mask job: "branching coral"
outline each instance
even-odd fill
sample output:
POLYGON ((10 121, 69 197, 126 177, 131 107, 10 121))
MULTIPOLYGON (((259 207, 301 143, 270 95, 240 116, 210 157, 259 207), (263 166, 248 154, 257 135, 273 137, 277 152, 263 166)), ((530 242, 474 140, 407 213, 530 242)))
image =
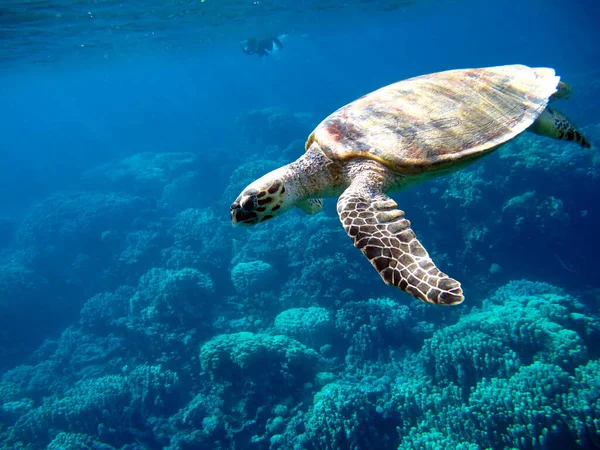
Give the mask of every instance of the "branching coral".
POLYGON ((314 398, 314 404, 306 416, 305 431, 295 439, 295 443, 303 448, 324 449, 357 448, 391 448, 391 444, 397 439, 397 434, 391 418, 384 415, 383 410, 384 399, 389 395, 390 380, 382 379, 366 379, 359 383, 351 383, 340 381, 328 384, 317 393, 314 398))
POLYGON ((562 310, 560 295, 552 294, 543 299, 533 296, 507 299, 502 305, 492 305, 482 311, 463 317, 457 324, 436 332, 432 338, 426 341, 422 352, 428 372, 439 382, 444 383, 453 382, 467 390, 477 382, 486 377, 499 376, 503 377, 510 376, 522 365, 537 361, 560 365, 564 370, 572 371, 587 358, 587 349, 582 338, 574 331, 554 321, 556 314, 552 317, 544 309, 555 304, 557 309, 562 310))
POLYGON ((11 441, 36 442, 48 441, 61 430, 86 434, 117 446, 133 441, 132 432, 136 427, 141 433, 143 428, 149 428, 149 422, 153 415, 158 415, 172 410, 173 406, 168 403, 171 397, 176 397, 176 389, 179 384, 177 374, 158 366, 137 366, 127 375, 109 375, 77 382, 59 398, 53 396, 37 408, 29 411, 19 418, 11 432, 11 441))

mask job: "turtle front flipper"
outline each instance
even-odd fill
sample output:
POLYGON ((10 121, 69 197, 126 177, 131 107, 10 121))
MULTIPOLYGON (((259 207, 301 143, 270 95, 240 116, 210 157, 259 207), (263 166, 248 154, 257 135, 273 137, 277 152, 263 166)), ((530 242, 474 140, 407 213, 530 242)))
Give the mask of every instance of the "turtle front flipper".
POLYGON ((529 130, 539 135, 561 140, 573 141, 578 143, 585 148, 592 148, 591 143, 585 137, 571 122, 565 115, 553 109, 547 107, 531 126, 529 130))
POLYGON ((337 211, 344 228, 353 241, 355 246, 359 248, 377 270, 386 284, 396 286, 424 302, 446 305, 454 305, 462 302, 464 298, 460 283, 440 271, 435 265, 425 249, 418 240, 403 212, 397 208, 397 204, 381 191, 374 190, 372 185, 366 184, 364 180, 355 179, 340 197, 337 204, 337 211))

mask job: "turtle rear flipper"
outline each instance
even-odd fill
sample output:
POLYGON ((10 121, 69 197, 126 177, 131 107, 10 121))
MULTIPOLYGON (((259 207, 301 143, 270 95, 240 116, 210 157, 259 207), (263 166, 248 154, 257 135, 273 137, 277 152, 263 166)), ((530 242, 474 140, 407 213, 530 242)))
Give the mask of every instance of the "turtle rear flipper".
POLYGON ((591 144, 586 138, 566 116, 558 111, 547 107, 531 126, 529 130, 539 135, 561 140, 573 141, 578 143, 585 148, 592 148, 591 144))
POLYGON ((550 102, 551 102, 562 99, 568 99, 570 98, 572 94, 572 90, 570 86, 566 83, 562 81, 559 81, 556 92, 550 96, 549 101, 550 102))
POLYGON ((454 305, 462 302, 464 298, 460 283, 440 271, 435 265, 425 249, 418 240, 403 212, 397 208, 397 204, 381 191, 376 189, 366 176, 357 177, 340 197, 337 204, 337 211, 344 228, 353 241, 355 246, 359 248, 377 270, 386 284, 396 286, 424 302, 446 305, 454 305))
POLYGON ((317 213, 321 211, 323 207, 323 199, 319 198, 310 198, 308 199, 302 200, 296 203, 296 207, 306 213, 310 215, 317 213))

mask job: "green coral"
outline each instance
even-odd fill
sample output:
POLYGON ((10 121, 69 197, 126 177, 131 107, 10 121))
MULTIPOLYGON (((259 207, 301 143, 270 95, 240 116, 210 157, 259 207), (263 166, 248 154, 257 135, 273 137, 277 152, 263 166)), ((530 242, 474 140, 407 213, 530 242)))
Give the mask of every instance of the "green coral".
POLYGON ((259 260, 254 260, 247 262, 240 262, 234 266, 231 272, 231 281, 235 288, 239 293, 248 295, 257 294, 266 289, 267 290, 272 287, 271 279, 276 278, 276 272, 270 264, 259 260))
POLYGON ((415 312, 410 307, 398 303, 389 298, 378 298, 365 301, 347 303, 336 313, 336 327, 339 333, 350 345, 346 362, 352 364, 370 364, 371 360, 376 359, 387 360, 393 348, 403 345, 415 345, 421 342, 424 336, 415 316, 415 312))
POLYGON ((218 336, 205 343, 201 348, 200 357, 203 370, 207 371, 212 377, 221 379, 234 380, 238 374, 244 373, 245 377, 255 380, 265 380, 275 376, 288 374, 292 376, 311 380, 318 369, 320 358, 316 352, 297 341, 286 336, 279 335, 275 336, 245 332, 240 333, 228 334, 218 336))
POLYGON ((466 414, 474 423, 470 431, 472 435, 471 439, 481 445, 485 445, 489 442, 502 442, 509 447, 518 447, 541 448, 547 446, 552 434, 559 435, 562 431, 562 397, 567 394, 571 383, 570 376, 556 365, 536 362, 531 365, 522 367, 510 379, 502 378, 484 379, 477 384, 469 398, 469 407, 466 414))
POLYGON ((483 177, 484 165, 477 165, 476 167, 454 173, 444 180, 443 185, 445 189, 441 198, 446 200, 446 207, 468 207, 474 204, 480 203, 484 195, 486 189, 494 183, 483 177))
POLYGON ((576 443, 584 448, 590 448, 593 446, 597 446, 600 441, 600 360, 596 359, 590 361, 585 365, 578 367, 575 372, 575 379, 573 387, 570 391, 568 396, 562 398, 562 406, 568 413, 568 417, 567 422, 571 431, 576 438, 576 443))
POLYGON ((512 375, 522 365, 537 361, 558 365, 567 370, 571 371, 587 359, 587 349, 583 340, 576 332, 555 321, 557 316, 564 317, 564 312, 560 302, 565 298, 555 294, 545 294, 545 297, 535 296, 512 297, 502 305, 492 304, 482 311, 472 313, 462 318, 457 324, 438 331, 425 343, 422 353, 428 372, 438 381, 444 383, 453 382, 467 389, 483 378, 496 375, 504 377, 512 375))
POLYGON ((72 433, 60 432, 46 448, 50 450, 80 449, 83 450, 115 450, 116 448, 110 445, 94 440, 91 436, 80 433, 72 433))
POLYGON ((203 167, 197 154, 182 152, 173 152, 163 153, 145 152, 132 155, 117 161, 98 166, 85 172, 82 177, 96 186, 107 186, 113 189, 141 194, 159 196, 167 182, 175 179, 193 169, 203 167))
POLYGON ((128 427, 141 427, 155 415, 169 413, 168 399, 178 396, 179 379, 176 373, 158 366, 139 365, 125 375, 107 375, 99 378, 83 379, 77 382, 61 396, 50 397, 42 405, 23 414, 17 421, 11 433, 10 441, 42 442, 51 440, 53 433, 57 431, 84 433, 90 436, 115 441, 126 441, 130 439, 128 427))
POLYGON ((145 322, 154 323, 191 324, 200 318, 210 316, 210 303, 207 299, 214 293, 214 284, 209 276, 195 269, 185 268, 178 270, 154 268, 140 278, 138 289, 129 302, 129 314, 145 322))
POLYGON ((313 348, 318 348, 327 344, 331 344, 334 339, 335 333, 335 325, 333 317, 329 310, 319 307, 310 307, 308 308, 294 308, 281 312, 275 319, 274 327, 277 333, 285 335, 298 340, 304 344, 313 348))
POLYGON ((595 360, 578 369, 575 378, 556 365, 539 362, 520 367, 512 376, 484 378, 468 392, 453 384, 443 386, 435 385, 426 377, 419 376, 418 371, 413 373, 411 378, 397 379, 392 388, 391 400, 384 405, 386 414, 397 415, 398 430, 401 440, 398 449, 445 448, 477 449, 482 448, 516 448, 531 449, 554 448, 590 448, 600 437, 600 413, 598 369, 600 361, 595 360))
POLYGON ((384 400, 388 395, 390 380, 385 378, 381 379, 371 377, 359 383, 339 381, 328 384, 321 389, 314 397, 314 403, 305 418, 305 432, 296 438, 296 444, 304 448, 340 449, 345 448, 389 448, 390 434, 397 432, 390 427, 389 418, 385 416, 383 409, 384 400))

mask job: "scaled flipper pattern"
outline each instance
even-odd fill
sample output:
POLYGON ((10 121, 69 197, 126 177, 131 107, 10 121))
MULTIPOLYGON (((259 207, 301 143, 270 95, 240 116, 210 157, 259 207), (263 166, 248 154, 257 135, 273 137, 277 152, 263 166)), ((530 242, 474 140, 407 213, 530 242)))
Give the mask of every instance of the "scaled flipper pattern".
POLYGON ((345 230, 354 241, 354 245, 360 249, 377 270, 386 284, 396 286, 424 302, 446 305, 454 305, 462 302, 464 298, 460 283, 440 271, 435 265, 411 228, 409 222, 393 200, 381 192, 371 192, 361 188, 355 181, 340 197, 337 204, 338 214, 345 230))
POLYGON ((585 148, 592 148, 591 144, 586 138, 566 116, 555 109, 547 107, 529 129, 539 135, 553 138, 555 139, 575 142, 585 148))

